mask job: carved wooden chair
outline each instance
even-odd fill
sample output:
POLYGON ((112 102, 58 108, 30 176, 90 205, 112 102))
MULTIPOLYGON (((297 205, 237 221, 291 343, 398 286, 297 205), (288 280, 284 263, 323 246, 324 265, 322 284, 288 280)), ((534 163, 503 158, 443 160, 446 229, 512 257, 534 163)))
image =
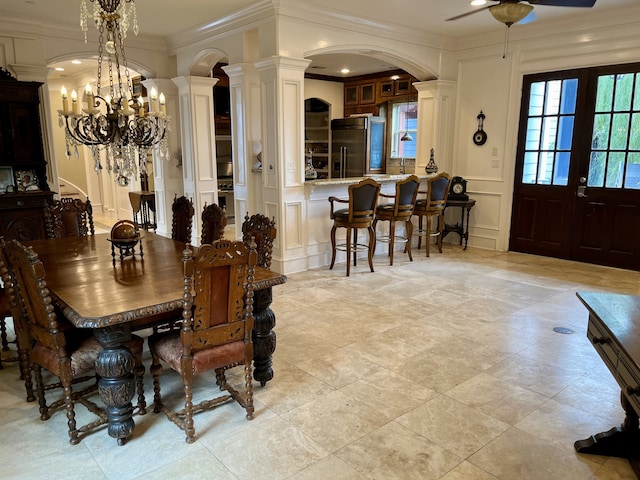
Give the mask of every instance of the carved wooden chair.
MULTIPOLYGON (((16 344, 17 351, 16 355, 0 358, 0 369, 4 369, 3 362, 19 362, 20 358, 20 345, 18 339, 18 333, 20 326, 13 317, 9 295, 7 290, 3 285, 0 289, 0 336, 3 353, 10 351, 10 343, 16 344), (14 339, 9 341, 7 330, 7 318, 12 318, 13 321, 14 339)), ((20 378, 25 379, 22 364, 20 364, 20 378)), ((28 400, 31 401, 36 400, 32 393, 27 395, 28 400)))
POLYGON ((224 234, 224 230, 227 224, 226 209, 220 207, 215 203, 208 206, 205 204, 202 214, 202 227, 201 244, 211 244, 216 241, 222 239, 224 234))
POLYGON ((176 194, 172 206, 172 230, 171 239, 186 243, 191 243, 193 218, 195 213, 192 200, 188 199, 184 196, 178 197, 176 194))
POLYGON ((183 320, 181 330, 153 335, 148 339, 153 362, 151 368, 154 386, 154 413, 164 412, 169 419, 185 431, 187 444, 195 441, 194 414, 217 406, 233 398, 246 410, 246 416, 250 421, 253 417, 252 362, 253 356, 252 331, 254 319, 252 311, 254 271, 257 259, 255 244, 222 240, 211 244, 203 244, 194 255, 189 246, 183 254, 184 268, 183 320), (176 412, 163 405, 160 390, 161 360, 182 376, 184 388, 184 408, 176 412), (193 376, 215 370, 217 386, 226 394, 193 405, 192 388, 193 376), (244 391, 240 392, 227 383, 225 370, 244 364, 244 391))
MULTIPOLYGON (((3 261, 3 280, 8 287, 12 308, 22 310, 22 319, 28 331, 31 342, 29 353, 29 369, 35 373, 36 391, 39 402, 41 420, 48 420, 54 412, 64 407, 66 413, 70 443, 77 444, 85 434, 97 427, 107 423, 106 412, 88 398, 99 389, 94 375, 86 375, 93 371, 98 354, 102 348, 89 329, 77 329, 61 316, 57 315, 46 285, 44 268, 33 249, 25 247, 16 240, 6 243, 0 238, 0 249, 3 261), (75 406, 79 402, 100 418, 78 428, 75 417, 75 406), (58 387, 63 388, 63 397, 47 404, 44 391, 58 387), (59 382, 45 386, 42 373, 43 368, 58 377, 59 382), (73 384, 84 384, 82 389, 74 391, 73 384)), ((146 408, 143 390, 142 338, 134 336, 127 344, 135 359, 134 371, 138 393, 138 413, 145 414, 146 408)))
POLYGON ((426 237, 426 256, 430 257, 430 246, 432 237, 436 237, 439 251, 442 254, 442 234, 444 226, 444 212, 450 187, 451 177, 448 173, 442 172, 436 176, 427 179, 427 191, 419 191, 419 194, 426 194, 424 198, 418 198, 413 214, 418 217, 418 249, 421 248, 422 237, 426 237), (434 231, 432 227, 432 217, 437 217, 437 226, 434 231), (426 218, 426 225, 423 229, 423 219, 426 218))
POLYGON ((80 236, 94 235, 95 233, 91 201, 87 198, 86 202, 82 202, 80 199, 64 197, 59 200, 54 200, 49 207, 46 213, 47 235, 50 238, 58 238, 80 236))
POLYGON ((413 227, 411 217, 413 213, 420 182, 420 180, 416 175, 411 175, 403 180, 396 182, 396 188, 395 195, 386 194, 380 193, 381 197, 394 199, 393 203, 385 203, 377 206, 373 226, 374 232, 379 221, 390 221, 389 235, 377 237, 377 240, 389 243, 389 249, 390 265, 393 265, 395 243, 399 241, 405 243, 405 250, 411 262, 412 260, 411 246, 413 227), (404 235, 398 235, 396 231, 396 221, 404 222, 404 235))
POLYGON ((267 269, 270 269, 272 257, 273 245, 276 236, 277 230, 275 226, 275 219, 271 219, 261 214, 255 214, 250 217, 247 212, 242 225, 243 240, 246 244, 253 240, 256 244, 257 256, 258 254, 257 266, 267 269))
POLYGON ((356 267, 358 251, 368 251, 368 260, 371 272, 373 272, 373 254, 375 250, 375 232, 372 226, 375 208, 381 185, 368 177, 357 184, 353 184, 348 187, 349 199, 340 199, 333 196, 328 199, 330 203, 330 218, 334 221, 331 231, 332 257, 330 266, 331 270, 335 264, 336 250, 346 251, 346 276, 350 275, 351 254, 353 253, 353 263, 356 267), (336 244, 336 228, 346 228, 346 242, 340 244, 336 244), (358 229, 368 229, 368 244, 358 243, 358 229), (347 203, 349 208, 335 209, 334 203, 347 203), (350 237, 353 231, 353 243, 350 237))

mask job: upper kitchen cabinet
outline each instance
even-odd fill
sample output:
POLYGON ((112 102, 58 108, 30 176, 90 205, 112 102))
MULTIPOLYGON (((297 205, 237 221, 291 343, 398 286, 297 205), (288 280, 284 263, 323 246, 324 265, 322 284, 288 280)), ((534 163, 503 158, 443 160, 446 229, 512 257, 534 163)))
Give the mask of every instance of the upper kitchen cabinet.
POLYGON ((413 85, 415 78, 408 74, 403 74, 399 75, 395 75, 399 78, 393 79, 392 76, 387 75, 383 78, 376 79, 376 102, 381 103, 387 101, 396 96, 410 95, 417 94, 417 91, 413 85))
POLYGON ((412 84, 418 79, 403 71, 393 71, 382 74, 373 74, 349 78, 344 85, 344 117, 356 114, 366 114, 379 115, 380 109, 379 105, 398 96, 418 94, 412 84), (394 80, 391 76, 397 76, 398 78, 394 80))

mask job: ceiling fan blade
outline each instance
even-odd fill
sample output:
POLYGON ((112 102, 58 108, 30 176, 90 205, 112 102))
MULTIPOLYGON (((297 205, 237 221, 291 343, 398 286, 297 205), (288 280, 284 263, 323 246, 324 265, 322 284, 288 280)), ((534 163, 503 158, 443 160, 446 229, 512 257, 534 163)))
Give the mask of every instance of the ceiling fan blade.
POLYGON ((527 0, 528 3, 532 5, 554 6, 565 7, 593 7, 597 0, 527 0))
POLYGON ((531 11, 526 17, 518 22, 516 22, 520 25, 524 25, 533 22, 537 19, 537 17, 534 11, 531 11))
POLYGON ((475 14, 484 10, 490 9, 489 8, 494 5, 488 5, 481 8, 470 11, 456 16, 446 19, 446 21, 451 21, 466 17, 467 16, 475 14))

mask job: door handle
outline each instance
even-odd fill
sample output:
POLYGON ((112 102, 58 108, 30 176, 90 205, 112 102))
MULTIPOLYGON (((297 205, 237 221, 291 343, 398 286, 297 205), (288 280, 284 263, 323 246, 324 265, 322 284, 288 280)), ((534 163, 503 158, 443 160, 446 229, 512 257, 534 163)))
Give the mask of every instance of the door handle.
POLYGON ((580 198, 586 198, 589 196, 585 194, 586 186, 578 186, 577 189, 577 196, 580 198))

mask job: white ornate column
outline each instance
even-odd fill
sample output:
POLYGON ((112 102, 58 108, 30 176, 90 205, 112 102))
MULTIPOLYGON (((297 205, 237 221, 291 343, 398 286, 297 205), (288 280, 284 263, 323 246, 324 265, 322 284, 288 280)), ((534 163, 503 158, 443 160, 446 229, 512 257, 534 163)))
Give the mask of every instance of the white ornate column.
POLYGON ((274 56, 256 62, 256 68, 260 72, 262 161, 262 189, 263 197, 261 210, 269 217, 275 217, 278 233, 274 246, 272 268, 282 273, 308 270, 307 250, 308 226, 306 220, 306 207, 304 191, 304 72, 311 61, 306 60, 274 56))
POLYGON ((171 233, 172 212, 171 207, 175 195, 179 196, 183 195, 183 188, 182 171, 180 155, 181 150, 180 137, 180 119, 178 107, 178 87, 169 79, 156 79, 142 81, 148 92, 153 87, 165 95, 167 115, 171 118, 170 130, 166 131, 165 136, 168 142, 169 154, 169 159, 161 157, 156 149, 153 150, 153 180, 156 202, 156 209, 155 216, 157 224, 156 232, 161 235, 169 237, 171 233))
POLYGON ((416 173, 424 173, 424 169, 430 159, 430 149, 434 149, 435 160, 439 171, 451 172, 454 125, 455 105, 455 81, 441 80, 418 82, 413 84, 418 92, 418 125, 416 155, 416 173))
POLYGON ((231 102, 231 120, 233 168, 236 231, 237 237, 242 236, 240 227, 244 219, 245 214, 264 213, 261 208, 262 204, 262 191, 261 172, 252 171, 257 159, 254 153, 254 145, 261 145, 260 106, 260 76, 254 65, 247 63, 240 63, 222 67, 229 78, 229 82, 231 102))
POLYGON ((215 147, 215 131, 213 101, 213 86, 217 83, 217 79, 202 77, 184 76, 172 79, 179 89, 180 132, 182 149, 182 165, 184 192, 185 197, 193 199, 195 216, 192 232, 192 243, 198 246, 201 233, 201 216, 204 205, 218 202, 217 189, 217 177, 215 147))

